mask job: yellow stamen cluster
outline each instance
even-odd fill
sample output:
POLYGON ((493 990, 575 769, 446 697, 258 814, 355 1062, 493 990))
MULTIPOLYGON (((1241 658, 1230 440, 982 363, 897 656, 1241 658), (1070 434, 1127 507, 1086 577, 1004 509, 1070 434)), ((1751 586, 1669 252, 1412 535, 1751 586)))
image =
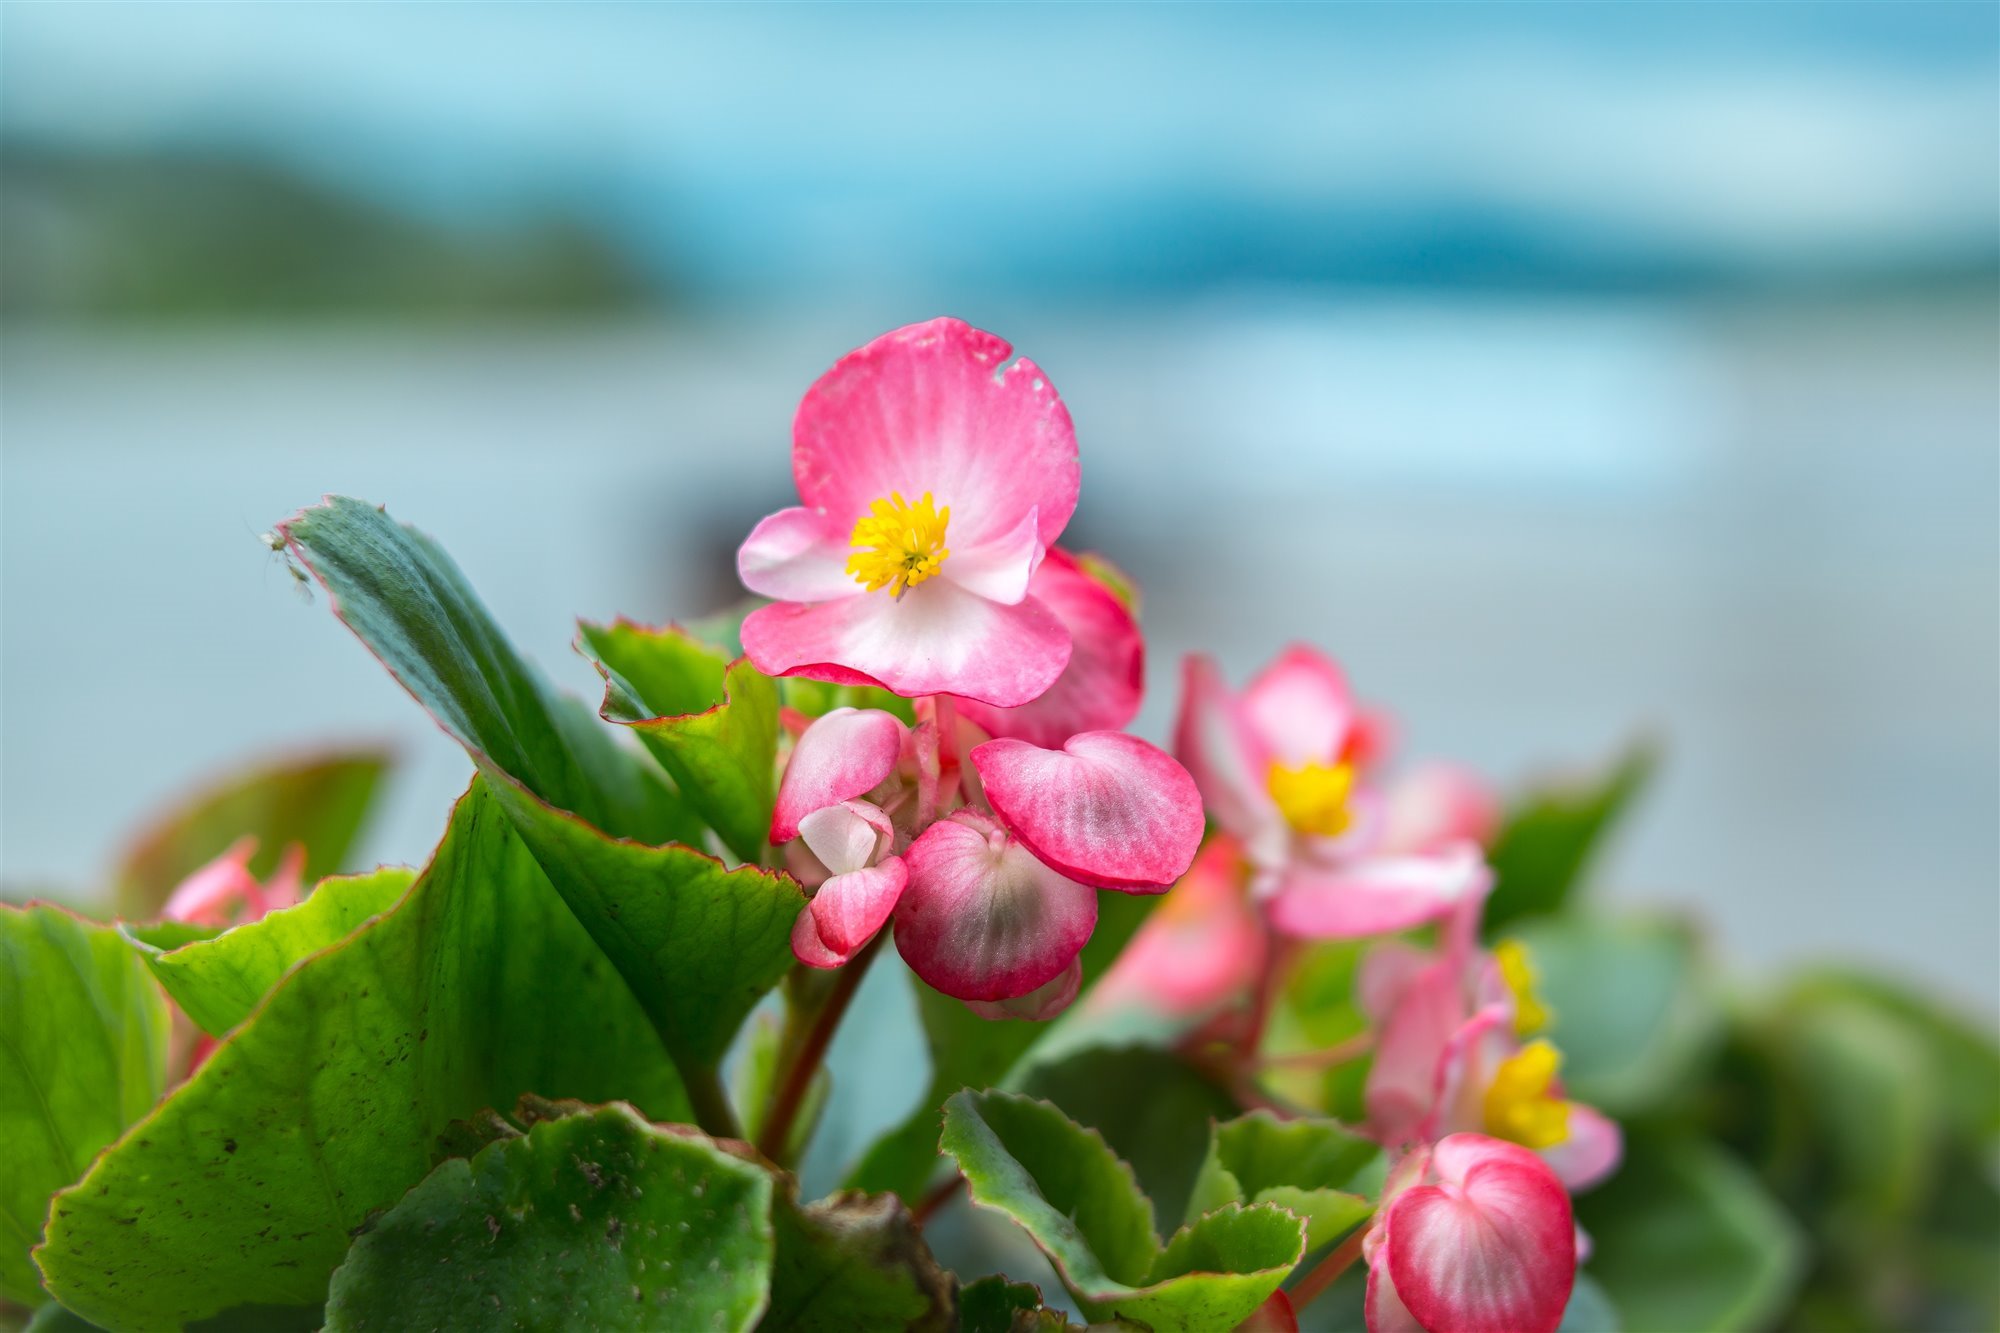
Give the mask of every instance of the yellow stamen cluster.
POLYGON ((1535 1040, 1500 1063, 1484 1095, 1483 1112, 1487 1133, 1538 1150, 1553 1147, 1568 1138, 1569 1104, 1550 1091, 1561 1060, 1560 1052, 1547 1040, 1535 1040))
POLYGON ((939 510, 928 491, 913 505, 898 492, 872 503, 868 513, 857 521, 850 538, 853 550, 846 563, 846 571, 870 593, 888 587, 895 598, 936 574, 950 552, 944 545, 950 513, 949 505, 939 510))
POLYGON ((1513 998, 1515 1014, 1514 1024, 1517 1035, 1525 1036, 1549 1026, 1554 1018, 1553 1012, 1537 993, 1536 986, 1539 978, 1525 943, 1510 938, 1495 945, 1493 953, 1505 985, 1513 998))
POLYGON ((1299 833, 1330 837, 1343 833, 1353 821, 1348 802, 1355 783, 1355 772, 1351 765, 1343 762, 1331 766, 1310 762, 1297 767, 1273 763, 1267 776, 1267 790, 1290 826, 1299 833))

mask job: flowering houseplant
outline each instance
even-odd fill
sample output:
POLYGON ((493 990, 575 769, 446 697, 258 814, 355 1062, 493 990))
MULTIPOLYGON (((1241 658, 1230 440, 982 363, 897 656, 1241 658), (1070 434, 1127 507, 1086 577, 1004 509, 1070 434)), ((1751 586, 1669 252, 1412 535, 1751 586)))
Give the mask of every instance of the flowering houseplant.
POLYGON ((42 904, 0 914, 3 1298, 43 1328, 1058 1329, 1072 1321, 1152 1331, 1349 1325, 1384 1330, 1738 1329, 1854 1303, 1842 1257, 1899 1244, 1894 1289, 1858 1293, 1885 1325, 1979 1299, 1948 1262, 1990 1197, 1948 1171, 1992 1146, 1995 1060, 1985 1037, 1867 978, 1812 976, 1771 1000, 1720 1005, 1691 934, 1674 921, 1606 919, 1570 906, 1582 868, 1644 771, 1502 807, 1482 782, 1448 765, 1393 771, 1389 725, 1314 648, 1288 648, 1238 692, 1206 656, 1188 660, 1171 753, 1133 736, 1145 654, 1134 588, 1107 560, 1059 547, 1082 479, 1073 422, 1047 376, 993 335, 944 319, 891 332, 844 358, 805 394, 792 448, 799 502, 754 526, 737 563, 759 606, 702 629, 584 623, 576 641, 606 683, 595 717, 520 659, 439 547, 369 504, 337 497, 281 523, 275 540, 477 769, 426 867, 335 875, 382 765, 367 754, 276 767, 191 804, 141 840, 120 875, 119 921, 102 925, 42 904), (851 1165, 844 1190, 807 1203, 794 1173, 825 1100, 824 1054, 865 972, 893 954, 908 969, 932 1064, 922 1100, 851 1165), (1026 1232, 1062 1289, 945 1270, 925 1239, 932 1216, 965 1204, 1026 1232), (1885 1130, 1841 1090, 1856 1086, 1900 1116, 1885 1130))

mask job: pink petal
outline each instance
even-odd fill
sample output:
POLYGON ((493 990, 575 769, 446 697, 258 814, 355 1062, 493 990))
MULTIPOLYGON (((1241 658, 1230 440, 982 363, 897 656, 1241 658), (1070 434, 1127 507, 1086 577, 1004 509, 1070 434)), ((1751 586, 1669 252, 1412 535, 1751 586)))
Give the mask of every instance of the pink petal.
POLYGON ((304 887, 303 876, 307 858, 306 847, 300 843, 295 842, 287 844, 281 855, 279 864, 263 887, 261 909, 257 912, 258 917, 294 906, 302 899, 304 887))
POLYGON ((1265 785, 1271 756, 1244 719, 1236 701, 1231 697, 1212 658, 1193 653, 1185 659, 1182 706, 1175 733, 1175 754, 1196 782, 1205 805, 1223 828, 1250 842, 1275 826, 1282 830, 1283 824, 1265 785))
POLYGON ((905 855, 910 879, 895 910, 896 947, 913 971, 933 988, 959 999, 993 1001, 1023 996, 1060 975, 1076 957, 1094 929, 1097 912, 1095 892, 1050 870, 995 823, 971 811, 962 811, 926 829, 905 855))
POLYGON ((798 675, 839 684, 879 684, 901 695, 955 694, 1006 707, 1028 702, 1047 690, 1067 666, 1070 638, 1054 615, 1031 596, 1010 607, 979 597, 945 578, 931 578, 897 600, 884 591, 813 605, 780 603, 756 609, 742 624, 742 642, 752 664, 767 675, 798 675))
POLYGON ((819 939, 828 950, 851 957, 886 923, 907 883, 908 869, 901 858, 891 857, 876 866, 834 876, 820 887, 807 906, 819 939))
POLYGON ((1362 959, 1356 983, 1356 1000, 1372 1024, 1381 1025, 1397 1007, 1408 989, 1437 959, 1431 952, 1401 940, 1385 940, 1371 948, 1362 959))
POLYGON ((1623 1143, 1620 1125, 1594 1108, 1578 1102, 1569 1102, 1568 1137, 1561 1143, 1541 1151, 1541 1155, 1572 1194, 1580 1193, 1593 1187, 1611 1175, 1622 1160, 1623 1143))
POLYGON ((1356 719, 1356 709, 1342 671, 1326 656, 1305 645, 1292 645, 1262 671, 1243 692, 1243 708, 1246 721, 1277 761, 1294 767, 1307 763, 1331 764, 1342 758, 1345 743, 1356 719))
POLYGON ((1437 1065, 1432 1109, 1418 1131, 1422 1137, 1436 1139, 1451 1133, 1480 1129, 1485 1125, 1484 1096, 1499 1065, 1520 1048, 1513 1030, 1511 1006, 1493 1003, 1477 1009, 1449 1036, 1437 1065))
POLYGON ((1366 1287, 1364 1315, 1368 1333, 1427 1333, 1396 1292, 1388 1258, 1388 1249, 1385 1245, 1378 1250, 1376 1263, 1371 1263, 1366 1287))
POLYGON ((1444 914, 1468 894, 1481 892, 1491 877, 1476 848, 1461 846, 1441 855, 1374 858, 1334 870, 1295 863, 1270 904, 1271 921, 1278 929, 1296 936, 1319 939, 1347 939, 1394 932, 1417 926, 1444 914))
POLYGON ((1395 853, 1421 853, 1439 850, 1458 841, 1487 846, 1497 829, 1500 815, 1498 800, 1490 788, 1473 773, 1455 765, 1436 763, 1415 769, 1390 787, 1382 850, 1395 853))
POLYGON ((898 491, 913 501, 927 491, 951 511, 947 538, 953 551, 977 548, 1012 531, 1023 515, 1036 509, 1040 542, 1053 545, 1074 511, 1081 480, 1071 417, 1042 372, 1024 357, 1000 374, 1013 349, 1004 340, 946 317, 894 330, 846 356, 808 390, 795 418, 793 467, 803 503, 825 510, 838 528, 849 531, 871 502, 898 491))
POLYGON ((820 938, 815 920, 809 904, 800 910, 792 930, 791 943, 795 958, 804 965, 820 969, 832 969, 845 965, 851 955, 831 950, 820 938))
POLYGON ((1377 1255, 1393 1281, 1396 1296, 1427 1333, 1555 1333, 1574 1283, 1576 1252, 1570 1199, 1548 1164, 1524 1148, 1482 1135, 1461 1133, 1439 1141, 1432 1155, 1432 1170, 1440 1183, 1415 1186, 1398 1197, 1388 1210, 1386 1255, 1377 1255))
POLYGON ((799 821, 798 830, 802 840, 833 876, 847 875, 873 865, 894 839, 894 831, 888 818, 879 808, 866 801, 846 801, 811 812, 799 821))
POLYGON ((1057 977, 1023 996, 1001 1001, 966 1001, 967 1007, 980 1017, 990 1020, 1014 1019, 1032 1021, 1046 1021, 1063 1013, 1075 999, 1080 988, 1081 963, 1080 954, 1057 977))
POLYGON ((1060 750, 1043 749, 1016 739, 993 740, 974 749, 969 757, 994 813, 1040 860, 1072 879, 1099 887, 1127 890, 1169 885, 1189 868, 1205 828, 1199 793, 1185 769, 1160 749, 1121 732, 1089 732, 1070 738, 1060 750))
POLYGON ((1124 602, 1088 573, 1067 552, 1051 548, 1029 586, 1029 592, 1053 612, 1072 636, 1072 653, 1066 669, 1044 695, 1020 707, 1005 709, 965 700, 961 711, 993 736, 1018 738, 1045 747, 1057 746, 1078 732, 1122 729, 1138 714, 1143 690, 1144 644, 1137 621, 1124 602))
POLYGON ((1439 1098, 1440 1071, 1454 1036, 1467 1019, 1466 1003, 1456 970, 1445 960, 1434 960, 1407 984, 1380 1029, 1364 1092, 1372 1134, 1386 1144, 1400 1144, 1420 1135, 1439 1098))
POLYGON ((896 768, 907 730, 898 717, 884 711, 842 707, 829 710, 802 733, 788 760, 775 801, 771 833, 772 843, 785 843, 798 835, 799 821, 812 812, 865 794, 886 781, 896 768))
POLYGON ((257 916, 262 894, 261 886, 248 869, 248 862, 257 850, 258 839, 247 835, 235 841, 220 855, 189 874, 172 892, 162 910, 162 916, 169 920, 206 925, 230 925, 237 918, 239 906, 257 916))
POLYGON ((1011 532, 979 546, 963 549, 955 543, 939 574, 969 591, 1004 605, 1015 605, 1028 595, 1032 579, 1047 549, 1039 537, 1037 510, 1031 507, 1011 532))
POLYGON ((1093 989, 1090 1003, 1094 1008, 1141 1007, 1183 1016, 1206 1012, 1244 994, 1261 971, 1266 949, 1265 933, 1244 892, 1245 869, 1240 847, 1224 834, 1209 840, 1186 875, 1173 887, 1093 989))
POLYGON ((788 602, 819 602, 854 596, 863 587, 846 569, 851 528, 839 529, 820 511, 795 506, 767 516, 751 531, 736 555, 740 580, 754 593, 788 602))

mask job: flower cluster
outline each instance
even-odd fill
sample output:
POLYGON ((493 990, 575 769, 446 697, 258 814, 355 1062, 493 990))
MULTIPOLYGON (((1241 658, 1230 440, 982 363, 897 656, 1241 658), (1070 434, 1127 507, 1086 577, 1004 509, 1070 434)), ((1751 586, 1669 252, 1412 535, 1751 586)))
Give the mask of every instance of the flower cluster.
POLYGON ((807 392, 796 419, 792 467, 802 503, 760 522, 738 552, 747 587, 774 600, 744 621, 744 651, 761 672, 883 688, 914 700, 914 726, 885 709, 838 708, 816 719, 787 718, 796 737, 779 788, 770 837, 812 895, 794 927, 793 952, 809 967, 841 968, 891 924, 898 952, 922 980, 989 1017, 1049 1018, 1074 1000, 1100 888, 1149 894, 1179 884, 1098 990, 1094 1005, 1145 1003, 1174 1015, 1217 1015, 1252 1070, 1271 997, 1301 942, 1377 938, 1361 967, 1358 1000, 1372 1027, 1366 1128, 1396 1159, 1366 1243, 1371 1329, 1555 1328, 1570 1290, 1579 1244, 1567 1195, 1612 1171, 1621 1148, 1613 1122, 1564 1098, 1531 963, 1519 945, 1479 946, 1480 909, 1493 880, 1481 850, 1497 823, 1497 805, 1474 777, 1440 765, 1385 782, 1390 725, 1357 703, 1337 665, 1309 647, 1290 647, 1238 693, 1206 655, 1187 660, 1173 757, 1121 731, 1138 712, 1144 651, 1126 580, 1101 562, 1055 546, 1079 499, 1079 460, 1070 417, 1044 374, 998 338, 951 319, 899 329, 848 355, 807 392))

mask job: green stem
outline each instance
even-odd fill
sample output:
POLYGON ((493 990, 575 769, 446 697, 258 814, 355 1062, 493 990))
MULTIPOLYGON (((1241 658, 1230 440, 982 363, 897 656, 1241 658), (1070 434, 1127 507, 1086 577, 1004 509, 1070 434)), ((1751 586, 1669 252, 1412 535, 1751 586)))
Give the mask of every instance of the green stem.
POLYGON ((712 1137, 740 1139, 743 1131, 733 1107, 723 1087, 718 1069, 713 1065, 689 1065, 681 1066, 682 1080, 698 1126, 712 1137))
POLYGON ((771 1161, 786 1165, 788 1140, 809 1093, 814 1078, 842 1018, 868 968, 886 940, 886 933, 880 933, 836 973, 834 983, 816 1009, 793 1015, 787 1024, 802 1033, 797 1041, 781 1041, 781 1051, 791 1051, 791 1058, 774 1084, 771 1103, 759 1129, 756 1146, 771 1161))

